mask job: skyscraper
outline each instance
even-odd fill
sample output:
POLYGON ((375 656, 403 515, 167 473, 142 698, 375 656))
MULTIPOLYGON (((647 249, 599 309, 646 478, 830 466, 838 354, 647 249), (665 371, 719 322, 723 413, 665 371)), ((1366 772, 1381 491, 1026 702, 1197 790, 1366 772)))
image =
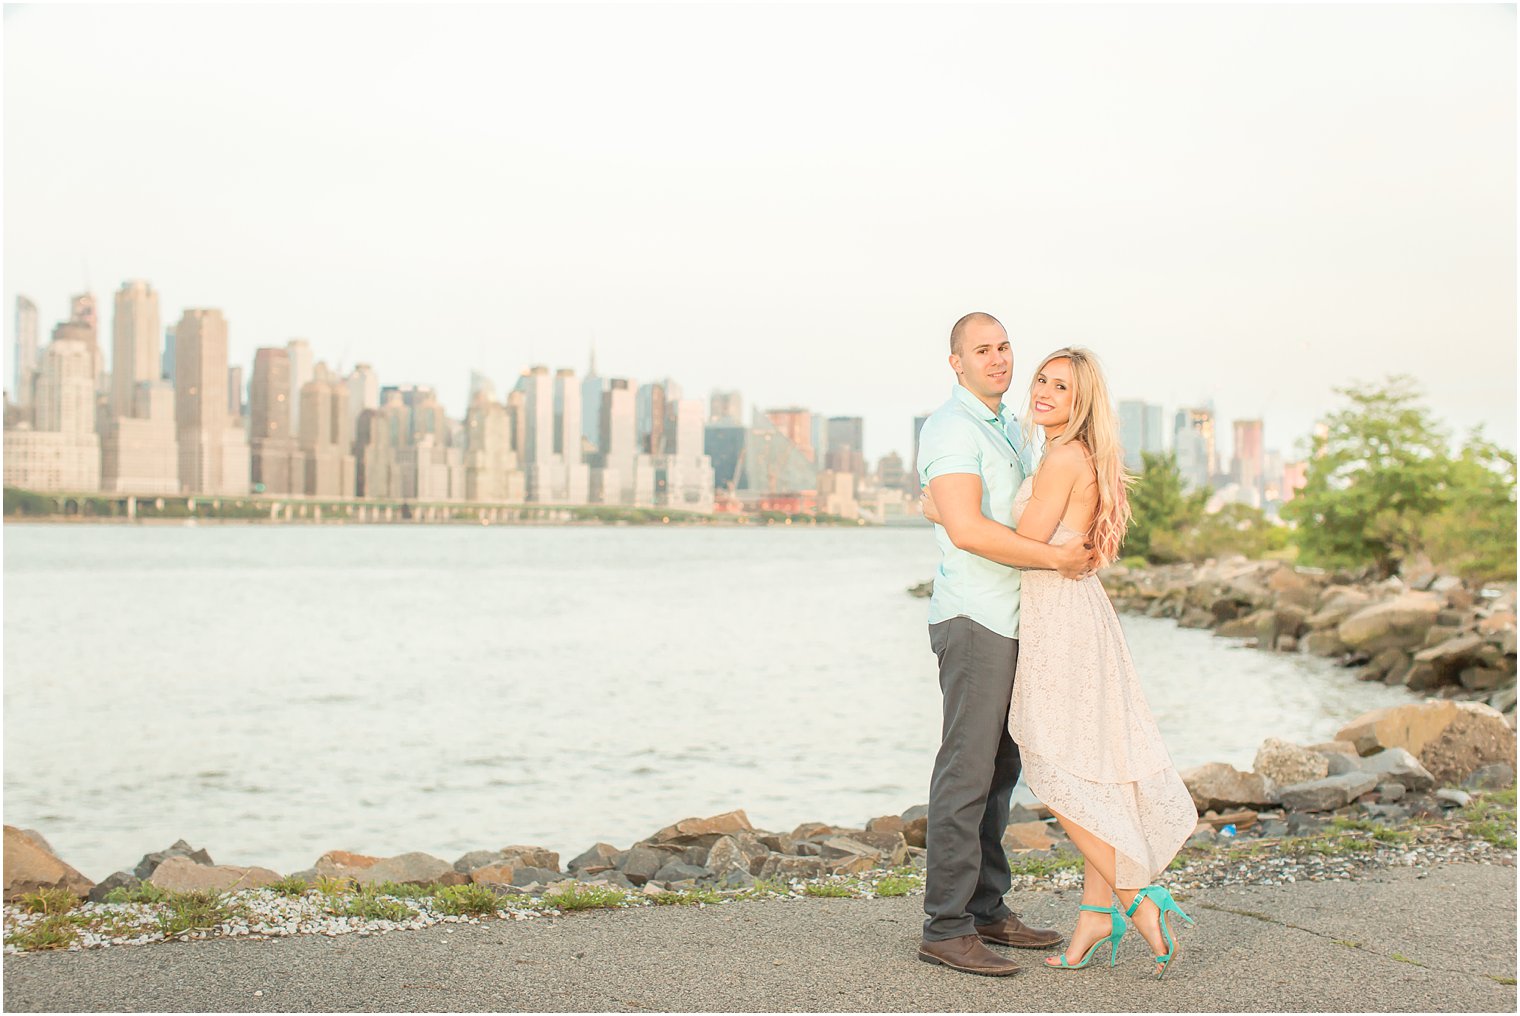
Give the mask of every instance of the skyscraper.
POLYGON ((16 302, 15 319, 15 372, 13 392, 13 400, 18 406, 31 407, 33 399, 32 392, 33 381, 37 368, 38 344, 38 317, 36 305, 27 297, 18 295, 16 302))
POLYGON ((305 469, 298 442, 289 432, 291 391, 290 364, 288 350, 280 347, 260 347, 255 354, 249 401, 250 419, 251 481, 257 491, 268 494, 285 494, 300 493, 304 483, 305 469))
POLYGON ((296 338, 289 341, 286 346, 291 366, 291 386, 292 396, 290 410, 291 414, 290 434, 298 438, 301 432, 300 427, 301 402, 300 393, 305 384, 312 379, 314 367, 313 355, 309 342, 302 338, 296 338))
POLYGON ((137 387, 139 383, 158 379, 160 368, 159 336, 161 327, 158 295, 146 281, 132 280, 123 283, 115 295, 114 307, 111 375, 110 414, 117 417, 131 416, 135 410, 137 387))
POLYGON ((302 386, 300 395, 302 403, 300 443, 305 471, 302 493, 314 497, 353 497, 355 492, 355 461, 352 453, 353 439, 346 384, 322 363, 314 366, 312 379, 302 386))
POLYGON ((1143 468, 1143 454, 1160 454, 1163 450, 1163 413, 1160 405, 1137 400, 1121 400, 1118 404, 1122 445, 1124 452, 1124 465, 1130 472, 1137 473, 1143 468))
POLYGON ((771 426, 782 435, 810 462, 815 462, 812 421, 812 414, 804 408, 790 407, 769 410, 764 413, 771 426))
POLYGON ((161 374, 162 379, 167 380, 172 384, 175 380, 175 349, 176 343, 175 328, 172 324, 166 328, 161 374))
POLYGON ((737 391, 714 390, 710 395, 709 422, 716 423, 743 424, 744 419, 741 394, 737 391))
POLYGON ((131 415, 114 416, 109 420, 101 439, 101 490, 108 492, 147 495, 177 494, 180 490, 178 450, 174 414, 175 393, 172 384, 157 378, 137 383, 131 415))
POLYGON ((1218 460, 1215 442, 1215 422, 1212 404, 1201 407, 1179 409, 1175 417, 1174 446, 1179 471, 1191 487, 1212 489, 1214 476, 1218 473, 1218 460))
POLYGON ((859 417, 832 417, 827 420, 825 465, 830 470, 855 476, 857 480, 865 476, 866 470, 863 448, 863 419, 859 417))
POLYGON ((249 490, 250 461, 246 436, 239 421, 233 420, 227 410, 228 324, 220 311, 213 309, 186 309, 176 327, 176 417, 182 489, 193 494, 246 494, 249 490))
POLYGON ((1265 463, 1262 419, 1233 421, 1234 453, 1232 461, 1232 478, 1242 489, 1246 502, 1259 507, 1262 503, 1265 463))
POLYGON ((602 397, 604 389, 604 380, 597 375, 595 353, 593 348, 588 369, 588 373, 581 383, 582 434, 587 446, 600 453, 602 397))
POLYGON ((61 324, 43 355, 35 386, 35 424, 4 430, 4 484, 25 489, 93 492, 99 489, 101 459, 99 438, 95 431, 95 379, 93 371, 96 358, 84 338, 76 338, 61 324))

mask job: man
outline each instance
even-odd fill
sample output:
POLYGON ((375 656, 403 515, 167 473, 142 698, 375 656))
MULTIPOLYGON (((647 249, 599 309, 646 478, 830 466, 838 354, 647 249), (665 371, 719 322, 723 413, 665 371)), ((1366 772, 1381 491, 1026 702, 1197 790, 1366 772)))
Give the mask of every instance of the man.
POLYGON ((1058 548, 1019 536, 1010 527, 1015 494, 1031 469, 1028 452, 1002 399, 1011 382, 1012 357, 1005 329, 988 313, 971 313, 957 321, 951 332, 949 362, 958 379, 950 400, 932 414, 922 427, 917 468, 944 521, 935 528, 941 556, 930 607, 930 642, 938 660, 943 702, 942 742, 931 780, 927 834, 926 920, 918 953, 920 959, 977 975, 1004 976, 1018 972, 1019 966, 987 947, 986 942, 1025 948, 1049 948, 1063 940, 1059 931, 1027 927, 1002 901, 1012 882, 1001 839, 1009 817, 1011 795, 1020 774, 1018 747, 1007 733, 1018 646, 1020 568, 1055 570, 1077 579, 1092 567, 1091 550, 1078 541, 1058 548))

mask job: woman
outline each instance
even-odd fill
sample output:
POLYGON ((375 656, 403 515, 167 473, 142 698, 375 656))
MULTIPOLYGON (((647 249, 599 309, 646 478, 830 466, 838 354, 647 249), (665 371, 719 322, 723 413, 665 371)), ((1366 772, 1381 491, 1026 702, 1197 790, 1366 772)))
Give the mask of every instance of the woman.
MULTIPOLYGON (((1196 828, 1197 814, 1190 795, 1171 763, 1140 686, 1118 619, 1096 575, 1072 582, 1053 572, 1025 571, 1022 582, 1020 648, 1008 729, 1020 749, 1026 785, 1054 814, 1085 860, 1083 900, 1066 952, 1045 962, 1055 969, 1085 968, 1105 941, 1113 964, 1125 929, 1114 895, 1151 949, 1161 978, 1178 954, 1171 914, 1192 923, 1163 887, 1151 884, 1196 828)), ((1045 357, 1032 380, 1025 429, 1042 428, 1045 439, 1044 459, 1016 496, 1014 523, 1020 535, 1057 544, 1086 537, 1103 565, 1117 558, 1130 515, 1116 419, 1103 375, 1089 350, 1070 346, 1045 357)))

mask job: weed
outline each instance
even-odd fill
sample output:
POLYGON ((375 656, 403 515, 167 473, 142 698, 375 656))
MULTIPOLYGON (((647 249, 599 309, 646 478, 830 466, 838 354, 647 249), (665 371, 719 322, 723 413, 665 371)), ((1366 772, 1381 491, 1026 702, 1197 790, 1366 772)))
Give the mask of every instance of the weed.
POLYGON ((819 897, 851 897, 855 894, 850 887, 842 884, 825 883, 823 884, 807 884, 803 888, 804 895, 819 897))
MULTIPOLYGON (((601 908, 616 908, 625 905, 633 898, 623 890, 612 886, 572 884, 554 895, 544 897, 544 901, 561 910, 568 911, 601 908)), ((524 896, 524 900, 532 899, 524 896)))
POLYGON ((478 915, 495 913, 502 905, 496 893, 487 886, 478 884, 443 887, 435 896, 437 908, 443 913, 451 915, 478 915))
POLYGON ((1498 983, 1508 985, 1514 985, 1517 983, 1516 978, 1512 977, 1492 975, 1485 975, 1498 983))
POLYGON ((65 948, 76 940, 79 931, 77 923, 67 914, 49 914, 26 929, 7 935, 4 942, 21 950, 36 951, 65 948))
POLYGON ((22 909, 29 913, 50 915, 67 913, 79 905, 79 899, 67 890, 60 888, 47 888, 36 892, 23 894, 20 898, 19 903, 22 909))
POLYGON ((356 889, 356 884, 349 879, 330 876, 319 876, 315 883, 310 887, 315 889, 321 894, 330 898, 348 894, 356 889))
POLYGON ((169 898, 170 892, 150 883, 144 882, 135 887, 118 887, 110 891, 105 898, 105 902, 121 904, 154 904, 163 902, 169 898))
POLYGON ((1361 948, 1361 943, 1353 940, 1334 940, 1335 943, 1349 948, 1357 949, 1361 948))
POLYGON ((1399 953, 1395 952, 1389 954, 1389 958, 1395 961, 1418 966, 1423 965, 1416 961, 1399 953))
POLYGON ((433 897, 444 891, 447 887, 437 883, 427 885, 405 884, 388 881, 373 884, 367 888, 378 894, 390 896, 400 899, 417 899, 433 897))
POLYGON ((170 893, 163 902, 157 915, 159 929, 167 939, 186 934, 192 931, 213 928, 237 917, 241 908, 228 902, 221 894, 204 890, 170 893))
POLYGON ((1009 863, 1010 873, 1014 875, 1027 875, 1037 877, 1045 877, 1061 871, 1079 869, 1084 862, 1080 855, 1058 854, 1050 857, 1023 856, 1010 859, 1009 863))
POLYGON ((269 884, 266 888, 280 895, 288 897, 301 897, 312 887, 306 880, 292 876, 269 884))
POLYGON ((910 876, 889 875, 877 881, 874 892, 879 897, 896 897, 905 895, 923 885, 922 879, 910 876))
POLYGON ((721 902, 724 897, 716 891, 705 889, 691 889, 679 891, 668 891, 651 897, 652 902, 658 905, 688 905, 713 904, 721 902))
POLYGON ((373 892, 359 892, 340 909, 334 907, 334 912, 340 916, 354 917, 369 920, 383 920, 399 923, 411 920, 417 912, 405 904, 373 892))

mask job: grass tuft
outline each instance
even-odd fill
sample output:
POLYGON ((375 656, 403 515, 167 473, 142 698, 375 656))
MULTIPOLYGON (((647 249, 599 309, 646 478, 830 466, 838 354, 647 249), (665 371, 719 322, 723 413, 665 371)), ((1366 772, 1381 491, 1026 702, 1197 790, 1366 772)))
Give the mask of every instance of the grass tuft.
POLYGON ((63 888, 49 888, 22 895, 19 900, 20 907, 28 913, 50 915, 68 913, 77 907, 81 901, 74 895, 63 888))
POLYGON ((653 903, 660 906, 715 904, 720 902, 725 898, 719 893, 709 889, 691 889, 678 891, 668 891, 649 898, 653 903))
POLYGON ((65 948, 77 940, 79 932, 77 922, 71 919, 71 915, 57 913, 47 915, 29 927, 6 936, 4 942, 20 950, 37 951, 65 948))
POLYGON ((477 884, 442 887, 435 895, 436 907, 443 913, 454 916, 492 914, 502 906, 500 899, 495 892, 485 885, 477 884))
MULTIPOLYGON (((587 885, 575 883, 552 895, 544 896, 543 901, 562 911, 570 911, 603 908, 616 908, 624 906, 633 899, 627 892, 617 887, 604 885, 587 885)), ((531 901, 531 897, 523 897, 524 902, 531 901)))
POLYGON ((833 898, 848 897, 856 895, 849 886, 833 883, 824 883, 820 884, 808 884, 803 886, 802 891, 804 895, 819 897, 829 897, 833 898))
POLYGON ((340 916, 354 917, 369 920, 382 920, 400 923, 408 921, 415 917, 417 912, 405 904, 373 892, 365 891, 354 895, 342 908, 334 907, 333 912, 340 916))
POLYGON ((243 911, 240 906, 232 903, 218 893, 204 890, 173 892, 162 903, 156 916, 160 930, 166 939, 188 934, 193 931, 211 929, 236 918, 243 911))
POLYGON ((269 884, 266 888, 282 896, 297 898, 302 896, 313 887, 306 880, 291 876, 269 884))
POLYGON ((876 884, 874 892, 878 897, 900 897, 923 886, 923 881, 920 877, 893 874, 881 878, 876 884))

